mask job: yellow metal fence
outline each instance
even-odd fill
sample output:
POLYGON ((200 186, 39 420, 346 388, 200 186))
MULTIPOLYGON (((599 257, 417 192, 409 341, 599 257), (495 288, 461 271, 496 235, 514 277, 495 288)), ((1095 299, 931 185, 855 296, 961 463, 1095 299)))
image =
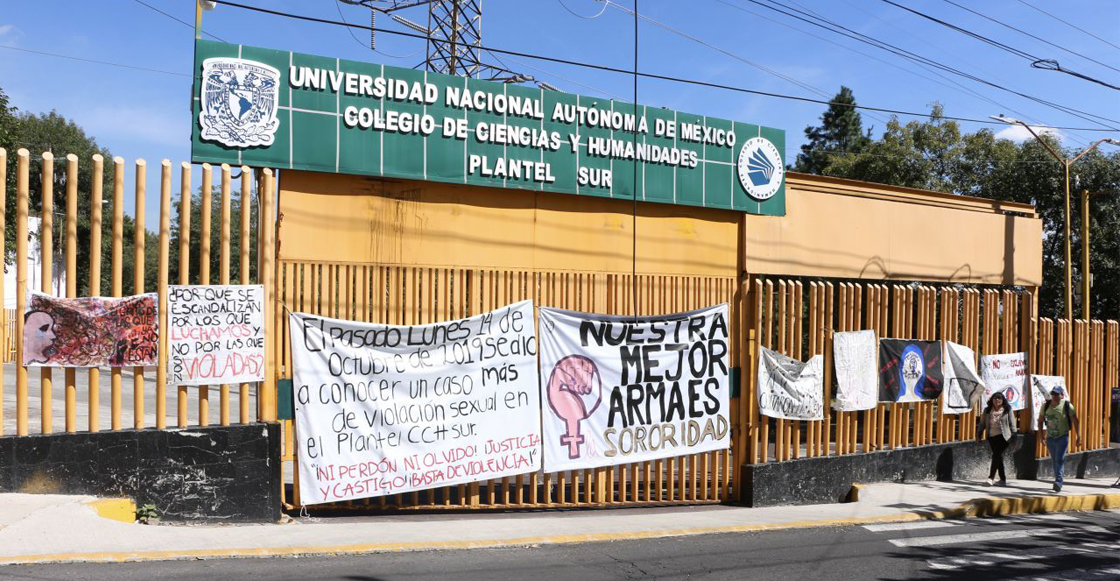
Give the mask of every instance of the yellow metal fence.
MULTIPOLYGON (((134 237, 131 256, 125 256, 124 195, 128 168, 123 160, 65 158, 63 236, 55 236, 55 160, 49 152, 40 156, 41 189, 30 192, 31 155, 21 149, 12 160, 0 149, 0 182, 6 189, 8 170, 15 171, 17 310, 5 312, 0 331, 6 361, 20 361, 23 316, 28 288, 28 221, 33 194, 41 207, 40 247, 44 257, 52 256, 54 240, 62 241, 68 296, 76 296, 79 268, 89 277, 88 295, 118 296, 154 290, 159 293, 161 318, 166 322, 167 289, 174 271, 178 283, 260 283, 265 286, 266 381, 260 385, 184 387, 166 386, 166 333, 161 333, 160 364, 154 369, 109 369, 108 412, 102 413, 102 369, 62 370, 61 398, 55 399, 55 370, 37 370, 37 383, 17 363, 14 399, 6 396, 0 367, 0 436, 6 419, 14 416, 15 435, 53 432, 55 408, 62 410, 64 431, 101 431, 106 414, 109 429, 182 427, 210 424, 212 396, 217 395, 219 425, 276 419, 275 380, 292 375, 285 309, 356 320, 392 324, 421 324, 471 316, 529 297, 538 305, 601 313, 659 315, 730 302, 732 310, 732 364, 741 370, 742 393, 732 398, 732 448, 724 451, 597 469, 538 474, 349 502, 337 506, 382 509, 449 508, 534 508, 714 503, 736 498, 738 465, 959 441, 975 437, 975 413, 942 417, 938 402, 885 406, 863 412, 826 412, 824 420, 811 422, 772 420, 758 416, 755 381, 758 345, 802 359, 818 353, 826 356, 826 389, 831 389, 831 344, 833 331, 875 329, 879 337, 953 340, 973 348, 979 355, 1027 351, 1031 373, 1064 375, 1082 420, 1080 450, 1108 447, 1109 391, 1120 380, 1120 328, 1115 321, 1061 321, 1037 317, 1031 292, 1007 289, 762 277, 663 276, 571 271, 492 270, 451 266, 438 268, 330 262, 276 261, 275 180, 270 170, 240 169, 241 214, 232 217, 233 177, 230 166, 202 166, 197 245, 192 245, 192 170, 181 164, 178 210, 173 222, 172 164, 163 159, 159 174, 159 220, 154 248, 148 247, 144 208, 148 182, 146 162, 138 159, 131 170, 135 192, 134 237), (110 171, 112 217, 102 217, 104 171, 110 171), (257 278, 250 280, 250 235, 257 231, 257 278), (79 191, 77 177, 81 163, 90 164, 90 191, 79 191), (76 248, 85 243, 90 248, 88 264, 77 264, 76 248), (90 216, 78 216, 78 196, 89 196, 90 216), (148 289, 144 265, 154 263, 158 281, 148 289), (78 219, 89 220, 89 240, 78 240, 78 219), (111 253, 102 260, 102 233, 111 236, 111 253), (84 423, 78 420, 80 388, 88 409, 84 423), (103 261, 110 275, 109 289, 101 289, 103 261), (132 398, 125 398, 125 375, 132 377, 132 398), (124 282, 125 264, 133 265, 131 286, 124 282), (259 203, 259 224, 250 221, 253 203, 259 203), (178 262, 172 270, 171 244, 177 243, 178 262), (29 415, 32 399, 39 402, 38 418, 29 415), (153 398, 155 411, 150 420, 144 407, 153 398), (238 264, 239 280, 231 281, 231 264, 238 264), (256 200, 247 195, 255 184, 260 195, 256 200), (217 276, 209 266, 217 253, 217 276), (217 228, 218 249, 209 241, 217 228), (236 236, 239 252, 231 251, 236 236)), ((284 421, 281 463, 290 475, 298 471, 293 423, 284 421)), ((297 477, 291 490, 283 493, 286 506, 301 506, 297 477)), ((51 281, 52 260, 42 260, 42 280, 51 281)), ((0 233, 7 217, 4 191, 0 198, 0 233)), ((1029 417, 1020 417, 1020 428, 1028 428, 1029 417)))
MULTIPOLYGON (((55 232, 56 159, 49 151, 39 157, 39 192, 30 192, 32 158, 27 150, 19 149, 11 165, 6 151, 0 148, 0 187, 7 189, 7 171, 16 172, 16 223, 15 256, 17 309, 5 312, 4 331, 5 360, 17 362, 14 405, 4 398, 4 377, 0 374, 0 435, 4 435, 4 415, 15 413, 15 434, 46 433, 54 431, 54 410, 60 407, 64 415, 63 429, 67 432, 102 430, 104 415, 108 415, 110 429, 203 425, 210 423, 210 387, 193 388, 169 386, 176 391, 169 423, 167 372, 167 294, 171 274, 172 210, 172 164, 163 159, 159 168, 159 221, 156 227, 156 248, 148 248, 145 215, 149 170, 144 159, 136 160, 132 170, 135 203, 132 254, 125 257, 124 196, 127 168, 123 158, 112 159, 109 169, 99 154, 83 162, 73 155, 64 157, 64 191, 59 193, 65 204, 62 237, 55 232), (24 311, 28 292, 28 224, 32 195, 38 198, 41 216, 39 235, 44 292, 50 294, 55 239, 62 239, 68 297, 76 297, 79 268, 87 276, 89 296, 120 296, 154 291, 159 294, 160 330, 159 364, 154 368, 109 368, 108 413, 102 412, 102 369, 62 369, 62 397, 56 400, 54 368, 38 369, 37 393, 33 396, 34 380, 21 362, 24 311), (106 220, 102 213, 104 183, 111 184, 112 215, 106 220), (89 191, 79 191, 79 163, 89 163, 89 191), (154 262, 157 271, 155 288, 147 288, 146 265, 154 262), (77 264, 77 246, 88 245, 89 264, 77 264), (78 240, 78 219, 88 220, 89 239, 78 240), (89 216, 78 216, 79 196, 88 197, 89 216), (111 256, 102 257, 102 234, 111 236, 111 256), (111 283, 109 289, 102 289, 102 267, 107 260, 111 283), (131 405, 125 398, 125 374, 132 375, 131 405), (154 399, 154 418, 145 414, 147 400, 154 399), (134 275, 130 285, 123 280, 127 263, 134 275), (39 407, 38 419, 28 415, 32 402, 39 407), (79 407, 87 408, 85 422, 78 422, 79 407), (80 407, 78 389, 86 390, 80 407)), ((274 181, 268 168, 255 174, 247 167, 240 168, 241 215, 236 225, 230 213, 233 190, 231 167, 224 165, 215 173, 209 165, 201 167, 200 255, 191 261, 192 170, 187 162, 180 165, 180 197, 178 221, 178 283, 263 283, 266 290, 266 314, 271 311, 274 267, 274 181), (258 281, 249 280, 251 194, 256 176, 259 194, 258 281), (210 273, 212 222, 211 188, 217 184, 220 198, 218 275, 210 273), (230 263, 239 260, 240 281, 230 281, 230 263), (232 255, 230 242, 233 235, 239 236, 239 256, 232 255)), ((218 424, 275 419, 274 372, 259 386, 237 385, 238 407, 230 413, 231 385, 216 386, 219 403, 218 424)), ((0 233, 6 220, 5 192, 0 197, 0 233)), ((274 327, 266 331, 266 347, 274 344, 274 327)))
MULTIPOLYGON (((976 437, 976 411, 958 415, 940 415, 941 401, 886 405, 862 412, 834 412, 826 405, 823 421, 775 420, 759 415, 756 400, 757 345, 761 345, 799 359, 818 354, 825 355, 825 402, 830 400, 832 380, 832 332, 874 329, 878 337, 953 341, 972 348, 978 355, 1027 352, 1029 373, 1065 376, 1071 401, 1081 416, 1079 447, 1071 443, 1071 452, 1109 447, 1110 388, 1116 386, 1120 364, 1120 328, 1116 321, 1056 321, 1035 316, 1032 292, 1001 289, 897 283, 871 284, 858 282, 751 277, 745 312, 750 354, 744 372, 748 396, 743 400, 748 462, 759 463, 969 440, 976 437)), ((1029 408, 1019 413, 1019 431, 1032 430, 1029 408)), ((1047 453, 1041 439, 1036 452, 1040 458, 1047 453)))
MULTIPOLYGON (((281 261, 277 296, 288 309, 339 318, 391 324, 423 324, 476 315, 519 300, 532 299, 536 305, 603 313, 657 315, 689 310, 724 302, 732 303, 732 336, 738 334, 737 286, 733 279, 720 277, 638 276, 637 310, 634 309, 633 277, 628 274, 510 271, 452 268, 431 268, 281 261)), ((598 469, 527 475, 479 483, 388 496, 324 506, 330 508, 438 509, 443 508, 534 508, 714 503, 733 498, 734 473, 739 463, 738 446, 730 450, 598 469)), ((283 461, 296 475, 291 493, 284 500, 291 507, 300 506, 294 422, 284 421, 283 461)), ((277 345, 281 369, 290 377, 291 352, 286 340, 277 345)), ((274 325, 288 338, 286 318, 278 316, 274 325)), ((732 364, 737 366, 741 353, 732 351, 732 364)), ((731 417, 734 426, 739 418, 736 410, 731 417)), ((741 438, 733 428, 732 439, 741 438)))

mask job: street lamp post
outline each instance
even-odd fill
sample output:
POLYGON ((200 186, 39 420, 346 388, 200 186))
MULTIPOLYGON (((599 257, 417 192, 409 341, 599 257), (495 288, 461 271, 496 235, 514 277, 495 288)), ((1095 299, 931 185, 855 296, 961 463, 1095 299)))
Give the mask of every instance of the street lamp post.
POLYGON ((1089 256, 1090 241, 1089 220, 1089 200, 1090 196, 1110 193, 1114 192, 1091 192, 1087 190, 1082 190, 1082 238, 1083 242, 1082 257, 1083 268, 1082 293, 1082 305, 1083 319, 1090 320, 1090 296, 1091 274, 1089 256))
MULTIPOLYGON (((1120 142, 1110 138, 1105 138, 1095 142, 1072 158, 1066 158, 1054 149, 1034 131, 1032 127, 1023 121, 1001 115, 997 116, 993 115, 992 119, 1012 125, 1020 125, 1026 128, 1033 137, 1046 148, 1049 153, 1064 167, 1064 199, 1065 203, 1064 222, 1065 287, 1064 292, 1065 318, 1069 321, 1073 321, 1072 302, 1072 289, 1070 223, 1071 218, 1070 183, 1070 166, 1102 143, 1120 144, 1120 142)), ((1083 287, 1082 303, 1085 306, 1083 310, 1086 320, 1088 319, 1088 287, 1086 283, 1083 287)), ((1087 245, 1084 252, 1087 260, 1087 245)))

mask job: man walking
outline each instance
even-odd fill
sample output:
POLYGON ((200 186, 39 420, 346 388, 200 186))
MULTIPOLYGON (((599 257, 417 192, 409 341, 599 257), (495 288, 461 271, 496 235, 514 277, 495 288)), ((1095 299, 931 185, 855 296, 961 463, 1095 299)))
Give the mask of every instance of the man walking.
POLYGON ((1046 444, 1051 457, 1054 476, 1053 490, 1058 493, 1062 489, 1064 477, 1064 462, 1069 443, 1069 436, 1072 426, 1072 432, 1075 439, 1075 443, 1079 445, 1079 422, 1076 411, 1070 402, 1064 398, 1066 392, 1062 386, 1056 386, 1050 391, 1051 399, 1044 405, 1038 421, 1037 430, 1041 432, 1045 424, 1046 436, 1046 444))

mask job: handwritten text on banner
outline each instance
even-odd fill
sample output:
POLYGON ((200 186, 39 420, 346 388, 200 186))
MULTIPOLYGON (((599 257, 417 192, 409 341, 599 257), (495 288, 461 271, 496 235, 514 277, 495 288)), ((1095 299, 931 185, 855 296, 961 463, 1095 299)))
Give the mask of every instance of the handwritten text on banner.
POLYGON ((481 481, 540 470, 540 411, 536 375, 536 345, 532 301, 524 301, 475 317, 429 325, 401 326, 362 323, 294 313, 290 317, 302 502, 312 504, 376 496, 481 481))
POLYGON ((168 292, 169 340, 168 382, 173 385, 202 385, 264 381, 264 348, 263 285, 171 285, 168 292))

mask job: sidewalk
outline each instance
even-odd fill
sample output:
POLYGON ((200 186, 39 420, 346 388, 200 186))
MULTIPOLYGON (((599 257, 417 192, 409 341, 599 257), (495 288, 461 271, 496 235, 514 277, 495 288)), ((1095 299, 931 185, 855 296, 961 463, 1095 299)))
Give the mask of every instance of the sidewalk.
POLYGON ((1115 479, 1071 480, 1060 495, 1051 494, 1049 482, 1024 481, 1002 488, 962 482, 946 483, 875 484, 862 487, 857 503, 759 508, 715 506, 515 513, 477 513, 299 518, 283 525, 146 526, 101 518, 90 504, 92 497, 43 495, 0 494, 0 564, 67 561, 117 561, 381 552, 604 541, 669 536, 945 518, 1120 508, 1120 488, 1110 488, 1115 479))

